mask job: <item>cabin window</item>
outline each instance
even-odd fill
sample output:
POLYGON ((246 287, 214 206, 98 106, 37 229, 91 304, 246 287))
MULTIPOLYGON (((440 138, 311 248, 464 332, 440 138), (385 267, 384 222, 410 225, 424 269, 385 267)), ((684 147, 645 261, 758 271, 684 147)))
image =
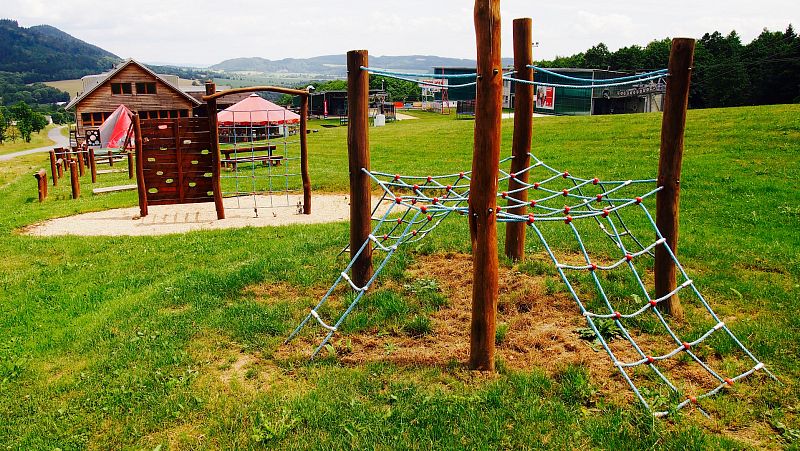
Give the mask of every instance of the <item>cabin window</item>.
POLYGON ((111 83, 112 94, 118 95, 121 94, 132 94, 132 88, 131 83, 111 83))
POLYGON ((188 110, 183 109, 185 110, 179 110, 179 117, 184 118, 188 117, 188 110))
POLYGON ((97 112, 93 113, 81 113, 81 119, 84 127, 98 127, 113 113, 109 112, 97 112))
POLYGON ((156 94, 156 82, 136 82, 136 92, 138 95, 145 94, 156 94))

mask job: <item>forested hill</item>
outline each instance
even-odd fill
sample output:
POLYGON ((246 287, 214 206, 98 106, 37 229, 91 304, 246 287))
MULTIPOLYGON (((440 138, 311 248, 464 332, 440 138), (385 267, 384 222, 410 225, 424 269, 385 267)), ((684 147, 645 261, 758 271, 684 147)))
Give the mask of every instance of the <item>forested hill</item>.
POLYGON ((103 72, 111 68, 114 62, 120 61, 119 57, 96 46, 87 43, 51 26, 41 25, 28 28, 20 27, 16 21, 7 19, 0 19, 0 71, 17 73, 22 75, 25 82, 46 81, 80 78, 85 75, 103 72))

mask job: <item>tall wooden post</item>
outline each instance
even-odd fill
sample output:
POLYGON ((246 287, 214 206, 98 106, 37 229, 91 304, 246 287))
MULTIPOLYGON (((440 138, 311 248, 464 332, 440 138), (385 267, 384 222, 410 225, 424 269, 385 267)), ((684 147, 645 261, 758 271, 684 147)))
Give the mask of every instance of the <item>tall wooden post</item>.
MULTIPOLYGON (((515 84, 514 122, 511 169, 512 178, 509 179, 508 191, 512 192, 518 189, 522 190, 510 196, 524 203, 523 205, 508 209, 509 213, 525 216, 526 212, 526 204, 528 197, 528 191, 521 188, 529 181, 529 172, 524 170, 530 166, 530 158, 533 118, 533 85, 522 83, 515 84)), ((532 56, 532 20, 527 17, 513 20, 514 58, 516 78, 533 81, 533 69, 529 67, 533 63, 532 56)), ((523 222, 508 222, 506 226, 506 234, 505 253, 508 258, 518 261, 524 258, 524 249, 527 224, 523 222)), ((510 207, 518 203, 509 201, 510 207)))
POLYGON ((113 167, 114 165, 114 160, 113 153, 110 149, 108 152, 108 159, 109 167, 113 167))
POLYGON ((55 151, 51 150, 49 154, 50 156, 50 160, 51 174, 53 186, 58 186, 58 172, 55 151))
POLYGON ((502 100, 503 86, 501 60, 501 26, 499 0, 475 0, 474 17, 477 47, 477 77, 473 158, 469 205, 469 221, 473 252, 473 286, 469 368, 477 370, 494 371, 494 364, 496 316, 498 292, 498 269, 499 261, 497 245, 496 208, 501 132, 502 100))
POLYGON ((46 171, 43 169, 41 169, 34 174, 37 181, 38 193, 38 201, 42 203, 47 196, 47 192, 48 188, 46 171))
POLYGON ((75 153, 77 156, 77 161, 79 170, 79 174, 82 178, 83 177, 85 173, 85 165, 83 153, 81 150, 76 150, 75 153))
POLYGON ((71 192, 73 199, 77 199, 80 195, 80 182, 78 174, 77 162, 71 158, 69 161, 70 172, 71 192))
POLYGON ((354 50, 347 53, 348 88, 348 146, 350 193, 350 250, 351 258, 355 257, 362 245, 367 242, 366 248, 355 262, 352 271, 354 284, 364 287, 373 273, 371 245, 368 241, 371 230, 371 206, 370 177, 361 170, 370 168, 368 120, 369 73, 360 67, 368 67, 368 52, 364 50, 354 50))
MULTIPOLYGON (((673 253, 677 254, 679 222, 679 202, 681 169, 684 146, 684 136, 691 74, 695 44, 695 40, 687 38, 674 38, 672 43, 668 68, 669 76, 665 92, 661 137, 661 143, 658 176, 658 185, 663 188, 656 194, 656 224, 673 253)), ((654 272, 656 297, 665 296, 677 287, 676 267, 668 251, 662 245, 655 248, 654 272)), ((683 319, 683 310, 677 295, 673 295, 661 303, 665 311, 677 319, 683 319)))
MULTIPOLYGON (((207 108, 209 124, 210 138, 210 143, 212 158, 212 179, 215 207, 218 220, 225 219, 224 207, 222 198, 221 177, 221 159, 219 147, 217 104, 216 98, 207 101, 207 108)), ((214 82, 209 81, 205 83, 206 95, 210 95, 216 93, 216 86, 214 82)))
MULTIPOLYGON (((148 215, 148 208, 146 186, 144 177, 143 144, 141 132, 140 118, 136 112, 133 116, 134 136, 136 159, 135 157, 137 184, 138 198, 140 210, 140 217, 144 217, 148 215)), ((92 166, 94 169, 94 154, 92 150, 92 166)))
POLYGON ((64 172, 64 167, 66 163, 63 159, 59 158, 56 162, 57 170, 57 176, 59 179, 63 178, 64 172))
POLYGON ((90 171, 92 183, 96 183, 97 179, 97 173, 96 160, 95 156, 94 149, 90 148, 88 150, 90 171))
POLYGON ((303 213, 307 215, 311 215, 311 184, 308 166, 308 159, 307 136, 308 132, 307 123, 308 117, 309 95, 301 97, 300 114, 300 148, 301 170, 303 189, 303 213))

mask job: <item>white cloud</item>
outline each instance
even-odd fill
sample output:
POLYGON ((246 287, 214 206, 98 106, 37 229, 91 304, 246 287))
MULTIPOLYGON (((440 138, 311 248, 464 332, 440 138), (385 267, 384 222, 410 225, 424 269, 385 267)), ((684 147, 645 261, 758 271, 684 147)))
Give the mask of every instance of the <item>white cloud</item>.
MULTIPOLYGON (((360 0, 340 1, 322 0, 282 1, 228 0, 223 2, 203 0, 139 0, 135 2, 112 2, 100 0, 3 0, 2 16, 19 20, 23 27, 46 23, 124 57, 133 57, 148 61, 169 61, 177 63, 215 63, 224 59, 242 56, 259 56, 272 59, 342 53, 353 48, 368 48, 373 55, 427 54, 475 58, 475 40, 472 17, 473 2, 466 0, 409 0, 388 2, 360 0)), ((512 56, 510 21, 516 17, 532 17, 534 21, 534 41, 540 42, 534 57, 545 58, 582 51, 602 41, 612 49, 633 44, 643 45, 652 40, 681 35, 695 37, 716 30, 726 33, 735 28, 746 42, 759 34, 762 28, 783 29, 790 23, 800 27, 800 2, 785 0, 676 1, 672 3, 622 0, 609 3, 584 0, 545 3, 526 0, 502 0, 501 11, 504 23, 503 39, 504 55, 512 56)))

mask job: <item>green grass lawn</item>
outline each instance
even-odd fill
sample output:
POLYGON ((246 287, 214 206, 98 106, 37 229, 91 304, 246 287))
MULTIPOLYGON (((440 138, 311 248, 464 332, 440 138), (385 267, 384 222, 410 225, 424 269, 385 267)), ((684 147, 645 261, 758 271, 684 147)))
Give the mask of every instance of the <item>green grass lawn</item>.
POLYGON ((15 141, 7 140, 0 144, 0 155, 31 149, 42 147, 54 144, 54 142, 48 138, 48 131, 57 126, 51 124, 44 129, 37 133, 32 133, 31 138, 31 142, 28 143, 18 137, 15 141))
MULTIPOLYGON (((653 420, 626 392, 612 393, 605 380, 585 366, 566 365, 554 372, 538 366, 516 370, 502 364, 496 377, 472 374, 457 360, 448 365, 398 364, 388 361, 349 365, 328 354, 314 363, 286 357, 281 342, 347 263, 336 255, 348 240, 347 223, 210 231, 155 237, 31 237, 19 233, 25 226, 49 218, 136 204, 135 191, 69 200, 67 182, 52 190, 46 202, 38 204, 32 172, 48 165, 45 155, 29 156, 0 165, 0 188, 5 206, 0 213, 0 327, 0 447, 11 449, 97 448, 160 449, 341 449, 521 449, 536 448, 671 449, 775 447, 800 447, 800 320, 796 312, 800 290, 800 105, 689 111, 682 182, 680 256, 692 277, 730 327, 780 377, 781 385, 755 375, 708 404, 711 421, 691 409, 665 420, 653 420)), ((657 169, 660 114, 535 119, 533 153, 548 163, 579 176, 621 179, 653 177, 657 169)), ((474 122, 430 113, 411 113, 422 118, 370 129, 372 169, 403 173, 448 173, 470 168, 474 122)), ((465 223, 454 218, 425 245, 402 252, 334 344, 346 348, 347 333, 373 329, 389 354, 398 329, 433 309, 399 286, 414 281, 406 271, 425 256, 469 251, 469 235, 465 223)), ((346 127, 324 128, 312 122, 320 132, 310 135, 310 171, 315 192, 347 192, 346 127)), ((509 268, 524 273, 537 272, 551 278, 554 293, 562 290, 555 277, 532 262, 509 268)), ((503 121, 503 155, 510 153, 512 121, 503 121)), ((109 174, 99 184, 112 185, 127 181, 127 174, 109 174)), ((725 360, 731 351, 722 347, 706 351, 725 360)), ((530 255, 541 255, 541 247, 529 237, 530 255)), ((594 358, 610 366, 609 358, 600 351, 594 358)), ((683 328, 698 326, 691 314, 683 328)), ((554 244, 567 243, 565 236, 553 236, 554 244)), ((304 341, 289 346, 306 352, 304 341)), ((83 193, 91 193, 87 174, 83 193)))

